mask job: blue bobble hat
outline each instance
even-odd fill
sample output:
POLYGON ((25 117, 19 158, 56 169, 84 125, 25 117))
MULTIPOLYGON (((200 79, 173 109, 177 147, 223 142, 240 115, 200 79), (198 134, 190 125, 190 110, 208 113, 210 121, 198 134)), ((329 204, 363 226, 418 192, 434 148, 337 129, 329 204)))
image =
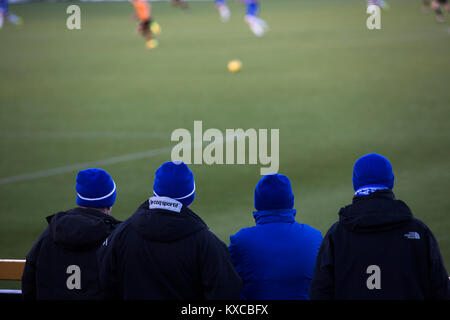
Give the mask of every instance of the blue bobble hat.
POLYGON ((393 172, 392 167, 388 159, 378 154, 372 153, 361 157, 355 162, 353 170, 353 186, 355 191, 363 187, 383 187, 388 189, 392 189, 394 185, 394 176, 393 172))
POLYGON ((292 209, 294 205, 294 195, 292 191, 291 183, 287 177, 281 174, 269 174, 262 177, 255 188, 254 199, 254 203, 255 209, 259 211, 283 209, 292 209))
POLYGON ((77 176, 76 181, 76 188, 77 196, 76 203, 80 206, 86 207, 101 208, 111 207, 115 201, 117 192, 115 183, 109 174, 101 169, 93 168, 80 171, 77 176))
POLYGON ((171 161, 163 164, 155 173, 155 177, 153 189, 154 196, 163 196, 171 198, 180 202, 185 206, 189 206, 193 201, 195 197, 195 183, 193 173, 185 163, 180 161, 173 162, 171 161))

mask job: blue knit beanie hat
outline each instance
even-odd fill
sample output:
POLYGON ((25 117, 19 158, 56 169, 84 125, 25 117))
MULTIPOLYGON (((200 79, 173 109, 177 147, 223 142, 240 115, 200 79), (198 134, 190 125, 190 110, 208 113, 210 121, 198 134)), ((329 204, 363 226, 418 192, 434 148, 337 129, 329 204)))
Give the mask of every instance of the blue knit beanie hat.
POLYGON ((355 192, 362 187, 385 187, 389 189, 392 189, 394 185, 394 176, 391 164, 390 164, 389 160, 378 154, 372 153, 361 157, 355 162, 353 170, 353 185, 355 192))
POLYGON ((173 162, 172 161, 164 163, 156 172, 153 189, 154 196, 163 196, 171 198, 180 202, 185 206, 189 206, 193 201, 195 197, 195 185, 193 173, 186 164, 180 161, 173 162))
POLYGON ((80 171, 76 178, 76 188, 77 196, 76 203, 80 206, 86 207, 103 208, 110 207, 114 204, 116 197, 116 187, 115 183, 109 174, 101 169, 93 168, 80 171))
POLYGON ((285 175, 279 174, 269 174, 261 178, 256 186, 254 196, 254 203, 255 209, 259 211, 283 209, 292 209, 294 205, 294 193, 293 195, 291 184, 289 180, 285 175))

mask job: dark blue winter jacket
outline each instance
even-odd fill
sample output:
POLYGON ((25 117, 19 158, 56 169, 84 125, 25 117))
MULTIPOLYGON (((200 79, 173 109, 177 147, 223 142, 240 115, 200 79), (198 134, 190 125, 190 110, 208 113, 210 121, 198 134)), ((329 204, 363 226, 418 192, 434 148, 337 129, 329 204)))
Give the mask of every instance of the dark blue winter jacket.
POLYGON ((391 190, 380 190, 366 196, 355 196, 351 204, 341 209, 339 213, 339 221, 332 226, 327 233, 318 254, 312 283, 310 289, 311 300, 402 300, 449 299, 450 284, 437 241, 429 228, 421 221, 413 217, 411 210, 403 201, 397 200, 391 190))
POLYGON ((51 216, 47 217, 48 227, 41 235, 27 255, 26 262, 21 282, 23 298, 27 300, 95 300, 104 298, 100 285, 98 276, 99 262, 98 250, 106 239, 119 224, 118 220, 95 209, 78 207, 65 212, 60 212, 51 216))
MULTIPOLYGON (((122 223, 105 243, 104 248, 103 262, 100 269, 100 279, 107 299, 142 300, 232 300, 238 298, 241 288, 241 280, 232 266, 226 245, 213 234, 203 220, 187 207, 183 206, 179 212, 161 208, 149 208, 149 202, 152 198, 143 203, 132 216, 122 223)), ((177 201, 164 197, 158 199, 169 199, 169 204, 182 204, 177 201)))
POLYGON ((316 258, 322 239, 321 232, 307 225, 295 222, 296 210, 290 209, 269 211, 257 211, 253 213, 256 222, 256 226, 245 228, 230 237, 229 249, 233 265, 243 281, 244 286, 241 295, 243 299, 258 300, 286 300, 309 299, 308 293, 316 258))

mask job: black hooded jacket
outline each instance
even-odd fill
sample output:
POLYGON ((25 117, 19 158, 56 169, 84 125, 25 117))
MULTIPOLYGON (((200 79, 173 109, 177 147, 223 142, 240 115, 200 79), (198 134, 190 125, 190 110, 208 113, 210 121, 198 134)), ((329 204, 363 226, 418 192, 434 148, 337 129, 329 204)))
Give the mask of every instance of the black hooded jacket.
POLYGON ((339 221, 332 226, 323 240, 317 259, 310 290, 311 299, 346 299, 359 300, 372 299, 382 300, 449 299, 449 281, 437 242, 429 228, 422 222, 414 217, 406 204, 396 199, 390 190, 381 190, 364 197, 354 197, 352 204, 341 209, 339 213, 339 221))
POLYGON ((125 221, 111 236, 104 247, 105 252, 100 277, 108 298, 113 299, 142 300, 173 300, 238 299, 241 288, 241 280, 232 266, 226 245, 215 236, 198 216, 188 208, 183 206, 180 212, 175 212, 163 209, 149 209, 149 201, 145 201, 130 218, 125 221))
POLYGON ((53 300, 70 300, 75 299, 86 300, 103 298, 98 279, 98 257, 97 253, 102 244, 120 222, 112 217, 94 209, 77 207, 66 212, 59 212, 47 218, 48 226, 28 253, 22 279, 22 293, 24 299, 53 300))

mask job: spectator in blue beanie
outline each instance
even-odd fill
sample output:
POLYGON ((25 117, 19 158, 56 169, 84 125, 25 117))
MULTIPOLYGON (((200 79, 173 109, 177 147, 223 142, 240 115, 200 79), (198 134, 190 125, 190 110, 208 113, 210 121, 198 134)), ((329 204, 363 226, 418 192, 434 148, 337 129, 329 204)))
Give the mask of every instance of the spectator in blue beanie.
POLYGON ((189 208, 195 199, 196 189, 193 173, 184 162, 166 162, 156 171, 153 188, 153 195, 142 203, 133 215, 128 219, 113 233, 106 246, 104 259, 100 273, 100 277, 108 299, 143 300, 207 300, 238 299, 241 288, 241 280, 233 267, 225 244, 212 233, 202 219, 189 208))
POLYGON ((356 161, 353 168, 353 182, 354 194, 352 203, 339 211, 339 220, 330 228, 323 241, 318 255, 310 290, 311 299, 366 300, 404 300, 449 299, 449 280, 436 239, 428 227, 421 221, 413 217, 411 210, 404 202, 396 199, 392 190, 394 186, 394 176, 391 164, 388 159, 378 154, 372 153, 363 156, 356 161))
POLYGON ((243 281, 243 287, 241 298, 252 300, 286 300, 309 299, 309 288, 312 277, 315 261, 322 239, 321 232, 309 226, 295 221, 296 212, 294 208, 294 197, 289 179, 281 174, 269 174, 260 179, 255 189, 254 196, 254 204, 256 211, 252 214, 257 225, 242 229, 234 235, 230 236, 229 250, 233 264, 243 281))
POLYGON ((29 300, 96 300, 104 298, 98 277, 100 253, 100 249, 102 244, 117 226, 120 222, 110 215, 117 193, 115 182, 107 172, 102 169, 94 168, 80 171, 76 178, 76 202, 79 206, 70 210, 57 213, 46 218, 48 226, 27 255, 22 280, 22 290, 23 298, 29 300))

